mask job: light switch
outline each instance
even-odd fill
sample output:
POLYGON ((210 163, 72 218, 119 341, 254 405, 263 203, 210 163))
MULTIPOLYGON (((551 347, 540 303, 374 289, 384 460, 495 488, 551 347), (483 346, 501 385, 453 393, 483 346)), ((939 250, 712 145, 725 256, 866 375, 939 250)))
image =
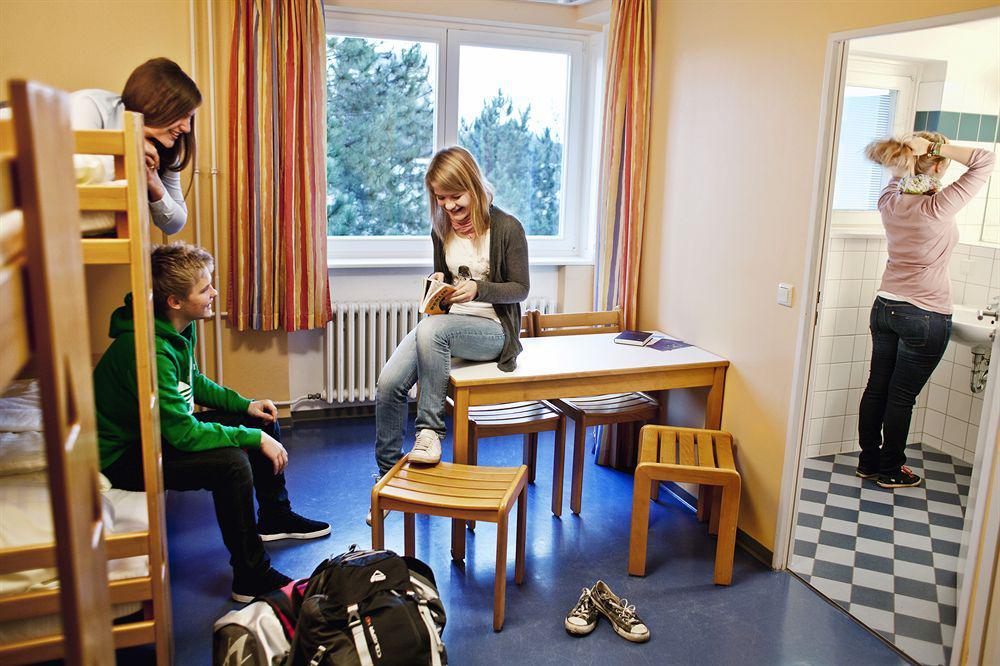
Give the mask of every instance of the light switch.
POLYGON ((783 306, 790 307, 792 306, 793 292, 794 286, 789 283, 779 283, 777 293, 777 303, 783 306))

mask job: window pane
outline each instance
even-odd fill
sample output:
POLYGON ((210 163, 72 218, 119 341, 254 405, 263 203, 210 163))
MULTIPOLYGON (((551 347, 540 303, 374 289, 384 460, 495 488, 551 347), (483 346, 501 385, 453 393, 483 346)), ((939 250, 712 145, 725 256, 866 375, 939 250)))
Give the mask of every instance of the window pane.
POLYGON ((327 194, 328 236, 398 236, 427 235, 429 226, 423 176, 434 149, 435 106, 437 82, 437 44, 398 40, 331 36, 327 40, 328 99, 327 104, 327 194))
POLYGON ((495 191, 495 203, 521 221, 529 235, 559 236, 570 58, 567 54, 488 47, 462 46, 460 53, 459 96, 459 142, 475 156, 495 191))
POLYGON ((834 210, 871 211, 876 209, 879 193, 887 180, 883 168, 864 157, 864 148, 873 140, 891 136, 896 107, 897 91, 893 90, 848 86, 845 91, 844 106, 841 128, 833 206, 834 210))

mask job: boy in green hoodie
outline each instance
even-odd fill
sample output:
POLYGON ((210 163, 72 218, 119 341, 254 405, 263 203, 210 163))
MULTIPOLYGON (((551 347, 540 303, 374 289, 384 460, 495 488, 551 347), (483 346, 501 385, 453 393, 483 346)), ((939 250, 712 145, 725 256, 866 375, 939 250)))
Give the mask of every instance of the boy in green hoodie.
MULTIPOLYGON (((287 538, 310 539, 330 534, 330 524, 305 518, 291 511, 283 472, 289 456, 280 441, 276 407, 271 400, 250 400, 202 376, 195 361, 196 333, 195 321, 211 317, 216 291, 210 282, 215 260, 208 252, 188 244, 177 243, 155 247, 151 258, 164 487, 175 490, 209 490, 213 493, 216 515, 234 572, 232 599, 243 602, 287 584, 291 579, 271 567, 261 541, 287 538), (194 413, 195 404, 215 410, 194 413), (259 509, 255 520, 253 497, 256 493, 259 509)), ((95 397, 102 471, 116 488, 143 490, 142 464, 136 376, 132 295, 127 295, 124 305, 112 314, 109 334, 114 340, 94 370, 95 397)))

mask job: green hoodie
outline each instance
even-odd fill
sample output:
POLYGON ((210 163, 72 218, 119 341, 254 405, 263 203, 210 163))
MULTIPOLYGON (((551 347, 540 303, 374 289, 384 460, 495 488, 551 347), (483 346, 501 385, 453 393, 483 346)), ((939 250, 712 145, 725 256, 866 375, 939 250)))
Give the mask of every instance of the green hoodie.
MULTIPOLYGON (((203 376, 198 369, 193 353, 196 343, 195 325, 190 325, 179 334, 170 322, 157 316, 155 320, 155 340, 161 435, 164 443, 185 451, 200 451, 232 446, 245 447, 260 447, 261 430, 201 422, 193 417, 195 404, 228 412, 245 413, 251 401, 232 390, 222 387, 203 376)), ((110 322, 109 335, 114 340, 98 363, 93 374, 101 464, 102 470, 117 460, 128 447, 141 445, 137 390, 134 327, 132 308, 132 294, 127 294, 124 305, 113 312, 110 322)))

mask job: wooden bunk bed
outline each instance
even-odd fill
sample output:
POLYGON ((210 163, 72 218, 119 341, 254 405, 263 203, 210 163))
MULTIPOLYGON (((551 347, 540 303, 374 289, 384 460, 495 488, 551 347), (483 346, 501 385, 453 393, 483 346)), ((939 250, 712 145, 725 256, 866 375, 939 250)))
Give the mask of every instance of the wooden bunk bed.
POLYGON ((142 119, 140 114, 126 113, 123 131, 69 131, 69 96, 32 83, 11 82, 13 120, 0 121, 0 299, 4 304, 3 324, 0 328, 0 391, 30 364, 39 383, 43 413, 45 454, 55 542, 0 549, 0 575, 58 566, 59 588, 27 591, 0 596, 0 622, 61 615, 61 631, 0 645, 0 664, 18 664, 65 657, 68 663, 113 663, 113 649, 154 643, 158 665, 172 664, 171 616, 162 477, 149 256, 149 216, 144 168, 142 119), (144 465, 146 529, 111 534, 102 520, 84 281, 84 264, 119 264, 129 266, 134 308, 138 394, 144 465), (117 215, 115 238, 80 239, 71 153, 114 155, 116 184, 77 187, 80 211, 111 210, 117 215), (145 574, 108 582, 107 560, 148 556, 145 574), (112 625, 112 606, 120 604, 141 604, 142 618, 112 625))

